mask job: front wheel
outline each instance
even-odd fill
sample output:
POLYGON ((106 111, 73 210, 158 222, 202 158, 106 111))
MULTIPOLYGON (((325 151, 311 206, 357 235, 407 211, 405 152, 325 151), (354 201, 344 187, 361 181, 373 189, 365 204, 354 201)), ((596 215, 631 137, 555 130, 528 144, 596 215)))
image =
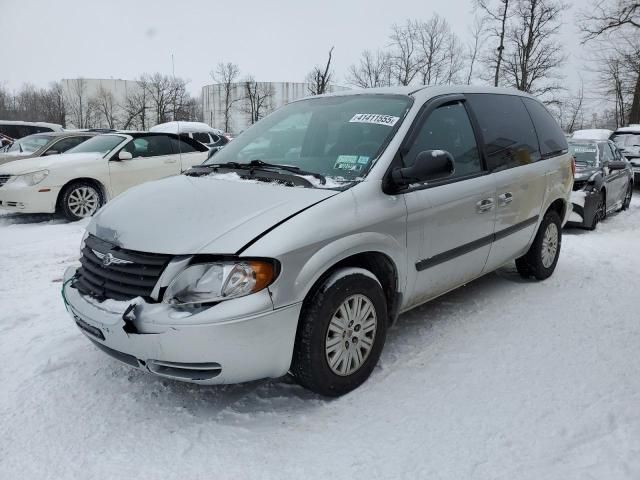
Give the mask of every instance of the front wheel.
POLYGON ((599 223, 606 218, 606 197, 605 192, 601 191, 598 198, 598 203, 592 221, 586 228, 591 231, 595 230, 598 224, 599 223))
POLYGON ((387 318, 386 300, 380 283, 367 271, 358 272, 350 268, 342 277, 338 271, 321 287, 317 289, 305 303, 300 319, 292 363, 291 372, 301 385, 317 393, 327 396, 339 396, 345 394, 361 385, 370 375, 378 361, 386 338, 387 318))
POLYGON ((99 188, 90 182, 78 181, 69 185, 63 190, 60 201, 60 205, 62 212, 69 220, 74 221, 93 216, 103 204, 103 197, 99 188))
POLYGON ((559 257, 562 237, 561 224, 560 216, 554 211, 548 211, 544 217, 534 240, 530 248, 526 254, 516 260, 516 266, 518 271, 522 277, 527 278, 532 276, 538 280, 543 280, 551 276, 555 269, 559 257))

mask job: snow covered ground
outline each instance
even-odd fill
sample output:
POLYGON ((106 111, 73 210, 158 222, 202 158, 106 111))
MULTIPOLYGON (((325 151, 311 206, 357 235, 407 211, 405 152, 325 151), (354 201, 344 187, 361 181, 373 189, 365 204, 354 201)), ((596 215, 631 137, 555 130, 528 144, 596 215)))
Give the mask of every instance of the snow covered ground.
POLYGON ((636 198, 630 210, 607 219, 596 232, 566 231, 560 261, 553 278, 541 283, 521 280, 510 266, 402 316, 391 332, 379 366, 364 386, 341 399, 327 400, 308 393, 287 378, 226 387, 202 387, 158 379, 121 365, 93 347, 66 316, 59 292, 63 269, 76 260, 85 221, 71 224, 46 216, 0 215, 0 478, 5 479, 125 479, 363 478, 552 480, 557 479, 640 479, 640 313, 640 200, 636 198))

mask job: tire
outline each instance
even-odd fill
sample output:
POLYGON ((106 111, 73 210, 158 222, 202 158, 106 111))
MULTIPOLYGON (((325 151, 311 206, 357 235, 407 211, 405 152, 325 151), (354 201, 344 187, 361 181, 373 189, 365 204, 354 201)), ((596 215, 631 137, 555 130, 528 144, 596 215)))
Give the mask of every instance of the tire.
POLYGON ((561 247, 562 233, 562 227, 560 217, 556 211, 550 210, 545 215, 542 221, 535 238, 528 252, 523 256, 516 260, 516 266, 520 275, 525 278, 533 277, 540 281, 549 278, 554 271, 558 261, 561 247))
POLYGON ((632 199, 633 189, 633 183, 629 182, 627 189, 627 191, 620 210, 623 211, 628 209, 630 205, 632 199))
POLYGON ((366 271, 360 272, 349 269, 342 277, 339 271, 308 297, 303 307, 298 328, 292 362, 291 372, 299 384, 312 391, 325 396, 336 397, 346 394, 361 385, 370 375, 378 361, 385 342, 388 321, 386 299, 380 283, 366 271), (370 309, 365 318, 353 320, 344 304, 351 305, 354 311, 358 302, 361 309, 370 309))
POLYGON ((597 208, 591 223, 590 225, 586 226, 586 229, 592 231, 596 229, 598 223, 606 218, 606 195, 604 191, 600 191, 600 196, 597 208))
POLYGON ((101 190, 94 183, 83 181, 78 181, 70 184, 64 188, 60 198, 60 208, 64 216, 71 221, 76 221, 94 215, 103 204, 104 200, 101 190))

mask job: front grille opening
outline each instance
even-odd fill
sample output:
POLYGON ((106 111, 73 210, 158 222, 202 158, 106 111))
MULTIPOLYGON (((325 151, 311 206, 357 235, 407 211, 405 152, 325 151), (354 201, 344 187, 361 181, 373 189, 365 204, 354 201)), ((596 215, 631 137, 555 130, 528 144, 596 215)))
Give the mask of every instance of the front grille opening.
POLYGON ((73 285, 77 289, 83 294, 92 296, 98 300, 111 299, 121 301, 130 300, 139 296, 148 301, 154 301, 150 296, 160 276, 172 257, 171 255, 146 253, 123 249, 91 235, 86 239, 80 260, 81 266, 78 270, 73 285))
POLYGON ((587 185, 587 181, 583 181, 585 180, 581 181, 574 181, 573 190, 573 191, 577 191, 581 190, 587 185))

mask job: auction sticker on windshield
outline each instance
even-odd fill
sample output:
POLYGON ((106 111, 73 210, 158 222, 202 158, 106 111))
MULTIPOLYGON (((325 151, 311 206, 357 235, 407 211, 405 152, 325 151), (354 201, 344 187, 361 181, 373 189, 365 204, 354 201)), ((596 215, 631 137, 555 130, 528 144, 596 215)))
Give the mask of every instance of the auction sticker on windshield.
POLYGON ((394 126, 400 118, 395 116, 379 114, 357 113, 348 121, 351 123, 361 123, 376 124, 390 126, 394 126))

